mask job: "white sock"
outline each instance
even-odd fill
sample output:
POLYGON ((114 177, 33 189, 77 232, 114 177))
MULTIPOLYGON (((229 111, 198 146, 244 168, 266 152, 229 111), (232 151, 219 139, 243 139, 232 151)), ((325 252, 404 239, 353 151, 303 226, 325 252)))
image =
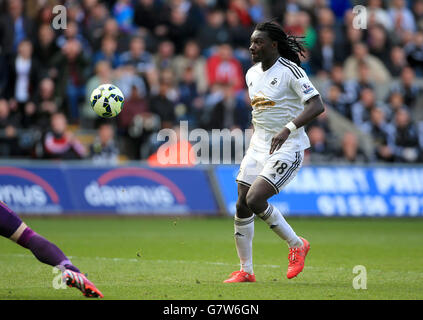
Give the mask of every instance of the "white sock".
POLYGON ((286 241, 289 247, 301 247, 303 244, 302 240, 298 237, 290 225, 286 221, 279 210, 275 207, 269 203, 268 208, 262 213, 258 216, 263 219, 277 235, 281 238, 286 241))
POLYGON ((250 217, 242 219, 235 216, 234 220, 235 238, 236 245, 237 251, 239 257, 242 270, 250 274, 253 274, 252 249, 252 243, 254 235, 254 215, 250 217))

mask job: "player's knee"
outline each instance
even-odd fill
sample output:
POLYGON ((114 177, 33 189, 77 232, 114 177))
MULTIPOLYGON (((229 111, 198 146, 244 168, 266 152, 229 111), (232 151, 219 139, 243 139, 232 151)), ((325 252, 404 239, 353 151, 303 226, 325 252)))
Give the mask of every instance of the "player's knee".
POLYGON ((246 203, 250 210, 257 214, 261 212, 262 202, 263 202, 260 196, 260 195, 255 192, 248 192, 246 198, 246 203))
POLYGON ((239 218, 247 218, 252 215, 245 201, 245 198, 241 199, 242 198, 239 198, 236 203, 236 216, 239 218))

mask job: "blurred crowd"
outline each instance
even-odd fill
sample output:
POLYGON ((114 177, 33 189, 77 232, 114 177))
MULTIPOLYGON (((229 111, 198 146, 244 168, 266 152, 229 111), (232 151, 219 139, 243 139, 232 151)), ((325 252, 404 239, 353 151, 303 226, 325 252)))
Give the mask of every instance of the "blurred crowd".
POLYGON ((121 155, 128 159, 148 159, 157 149, 157 134, 160 129, 177 127, 181 121, 187 120, 190 128, 244 130, 251 127, 251 110, 244 76, 251 64, 248 48, 250 35, 256 23, 273 18, 282 24, 287 33, 303 37, 306 53, 302 60, 303 67, 319 88, 328 111, 307 127, 312 146, 307 152, 307 161, 377 162, 417 162, 423 160, 423 127, 420 115, 422 91, 419 81, 423 75, 423 1, 389 0, 350 1, 346 0, 110 0, 0 0, 0 137, 0 158, 77 159, 91 158, 99 162, 116 163, 121 155), (93 89, 103 83, 113 83, 121 89, 125 97, 124 109, 117 118, 109 120, 99 118, 91 109, 89 97, 93 89), (341 135, 333 130, 329 112, 335 112, 352 125, 355 130, 344 130, 341 135), (353 6, 360 4, 367 7, 366 29, 355 29, 353 6), (87 146, 78 139, 75 128, 79 130, 97 130, 95 139, 87 146), (370 136, 374 147, 371 153, 362 150, 359 138, 360 133, 370 136), (66 9, 66 21, 59 21, 52 8, 62 4, 66 9), (379 93, 379 87, 387 88, 383 97, 379 93), (65 28, 54 28, 53 20, 57 23, 65 28))

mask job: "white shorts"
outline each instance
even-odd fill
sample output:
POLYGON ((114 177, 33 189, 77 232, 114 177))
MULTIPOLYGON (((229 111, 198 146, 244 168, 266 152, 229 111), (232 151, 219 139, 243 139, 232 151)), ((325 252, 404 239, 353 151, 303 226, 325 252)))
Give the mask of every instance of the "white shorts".
POLYGON ((250 187, 256 179, 258 177, 259 177, 267 181, 275 189, 275 193, 278 194, 297 174, 303 162, 304 154, 303 150, 299 151, 279 150, 271 155, 267 153, 260 153, 249 148, 241 163, 239 172, 236 179, 236 182, 250 187))

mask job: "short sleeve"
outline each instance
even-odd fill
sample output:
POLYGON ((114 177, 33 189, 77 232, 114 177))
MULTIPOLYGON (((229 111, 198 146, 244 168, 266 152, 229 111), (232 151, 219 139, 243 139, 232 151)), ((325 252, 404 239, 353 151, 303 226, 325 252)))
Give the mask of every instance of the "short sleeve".
POLYGON ((290 84, 292 89, 293 89, 300 99, 302 104, 303 104, 311 98, 317 95, 319 95, 319 93, 307 76, 304 71, 297 69, 296 72, 291 75, 290 84))
POLYGON ((248 88, 249 82, 248 82, 250 70, 248 70, 245 75, 245 81, 247 85, 248 88))

